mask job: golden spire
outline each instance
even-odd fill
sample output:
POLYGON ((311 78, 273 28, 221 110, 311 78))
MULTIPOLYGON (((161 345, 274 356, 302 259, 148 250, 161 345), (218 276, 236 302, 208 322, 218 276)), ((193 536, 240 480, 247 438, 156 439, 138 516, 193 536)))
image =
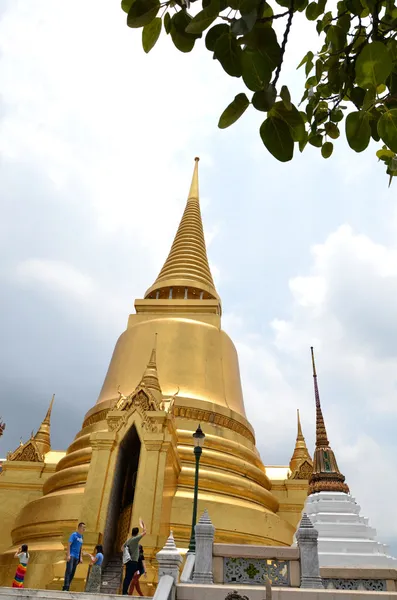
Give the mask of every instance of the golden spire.
POLYGON ((155 335, 155 340, 154 344, 149 361, 145 370, 140 384, 144 386, 152 392, 152 393, 158 400, 160 402, 162 398, 162 392, 159 381, 158 377, 156 352, 157 344, 157 332, 155 335))
POLYGON ((344 475, 340 473, 334 453, 329 444, 322 412, 319 395, 313 347, 311 347, 316 410, 316 444, 313 463, 313 473, 309 481, 309 494, 325 491, 349 493, 349 489, 345 481, 344 475))
POLYGON ((208 261, 199 201, 198 159, 196 156, 194 171, 186 206, 169 254, 155 282, 146 292, 145 298, 153 298, 168 299, 176 298, 219 299, 213 280, 208 261))
POLYGON ((39 450, 42 455, 45 455, 51 448, 50 434, 51 416, 55 395, 53 394, 50 404, 45 417, 40 426, 36 434, 33 439, 34 439, 39 450))
POLYGON ((299 410, 298 408, 297 413, 297 435, 296 442, 293 454, 290 461, 290 469, 293 474, 301 466, 304 461, 307 461, 311 466, 312 460, 306 445, 305 439, 303 435, 301 426, 299 410))

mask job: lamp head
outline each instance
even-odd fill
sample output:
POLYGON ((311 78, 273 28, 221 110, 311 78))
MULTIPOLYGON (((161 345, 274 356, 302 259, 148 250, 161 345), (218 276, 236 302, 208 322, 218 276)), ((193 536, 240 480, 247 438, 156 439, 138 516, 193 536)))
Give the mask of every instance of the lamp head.
POLYGON ((196 447, 201 447, 204 445, 205 435, 202 430, 201 427, 201 425, 200 424, 194 434, 193 432, 194 443, 196 447))

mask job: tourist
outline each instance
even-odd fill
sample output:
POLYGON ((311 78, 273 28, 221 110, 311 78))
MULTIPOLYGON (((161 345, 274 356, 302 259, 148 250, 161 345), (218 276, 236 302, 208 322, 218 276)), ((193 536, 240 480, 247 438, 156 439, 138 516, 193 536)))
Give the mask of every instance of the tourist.
POLYGON ((139 545, 138 569, 135 573, 130 586, 129 591, 129 595, 133 595, 135 587, 139 596, 143 596, 140 586, 139 580, 141 576, 146 575, 145 560, 144 553, 142 545, 139 545))
POLYGON ((129 586, 135 574, 138 570, 139 552, 139 543, 143 536, 146 535, 146 529, 144 523, 140 519, 140 525, 143 533, 139 534, 139 527, 134 527, 130 538, 124 543, 122 548, 123 554, 123 562, 126 568, 122 592, 123 595, 128 595, 129 586))
POLYGON ((28 545, 24 544, 18 549, 14 557, 19 559, 19 562, 12 585, 13 588, 24 588, 24 580, 26 572, 29 559, 28 545))
POLYGON ((68 542, 67 555, 67 561, 64 582, 63 591, 69 591, 70 586, 74 577, 76 569, 79 563, 82 563, 82 556, 83 534, 85 530, 85 523, 81 522, 78 525, 77 531, 71 534, 68 542))
POLYGON ((84 553, 91 558, 91 567, 89 576, 86 585, 85 591, 93 593, 100 593, 102 571, 103 555, 103 546, 98 544, 95 548, 95 554, 91 555, 88 553, 84 553))

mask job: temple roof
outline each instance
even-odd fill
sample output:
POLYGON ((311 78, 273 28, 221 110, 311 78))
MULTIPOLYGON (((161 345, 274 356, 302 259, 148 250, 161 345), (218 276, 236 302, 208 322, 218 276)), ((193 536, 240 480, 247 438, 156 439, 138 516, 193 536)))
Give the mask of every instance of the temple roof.
POLYGON ((169 296, 170 288, 188 295, 187 299, 195 298, 214 299, 219 299, 213 280, 208 261, 199 201, 198 158, 196 158, 192 180, 186 206, 169 254, 155 282, 146 292, 145 298, 165 297, 170 298, 176 297, 175 293, 169 296))
POLYGON ((17 461, 40 462, 44 461, 44 457, 51 449, 50 431, 51 419, 51 414, 55 396, 55 393, 52 397, 50 404, 45 417, 35 435, 32 432, 31 437, 27 442, 23 443, 21 438, 20 444, 14 452, 8 453, 7 458, 8 461, 17 461))
POLYGON ((334 453, 329 444, 324 420, 321 407, 317 379, 313 347, 311 349, 313 372, 316 412, 316 445, 313 460, 313 473, 309 481, 309 494, 325 491, 332 492, 342 492, 349 493, 349 489, 345 481, 345 477, 339 470, 334 453))

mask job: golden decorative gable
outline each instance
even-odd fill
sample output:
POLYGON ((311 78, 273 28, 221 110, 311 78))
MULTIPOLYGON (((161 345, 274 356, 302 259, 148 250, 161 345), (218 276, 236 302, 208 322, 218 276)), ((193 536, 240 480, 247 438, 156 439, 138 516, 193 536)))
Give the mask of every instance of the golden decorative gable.
POLYGON ((313 467, 310 463, 309 461, 305 460, 299 466, 291 475, 291 479, 308 480, 309 480, 312 475, 313 471, 313 467))
POLYGON ((20 446, 12 453, 8 453, 7 458, 8 461, 16 461, 39 462, 43 462, 44 458, 41 454, 34 440, 30 439, 29 441, 24 444, 20 446))

